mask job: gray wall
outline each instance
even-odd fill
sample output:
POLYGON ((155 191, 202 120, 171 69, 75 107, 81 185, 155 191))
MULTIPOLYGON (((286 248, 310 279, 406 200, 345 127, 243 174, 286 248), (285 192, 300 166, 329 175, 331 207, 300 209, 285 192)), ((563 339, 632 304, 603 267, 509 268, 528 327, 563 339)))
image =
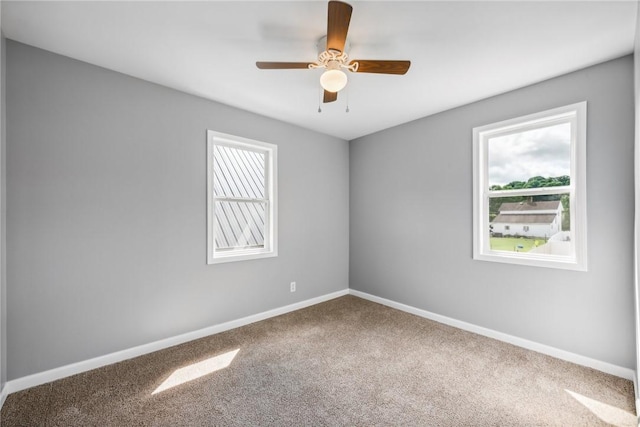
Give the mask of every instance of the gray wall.
POLYGON ((633 157, 634 151, 633 58, 628 56, 358 139, 350 143, 350 287, 354 289, 512 335, 628 368, 635 368, 635 350, 633 288, 633 229, 634 207, 633 157), (588 223, 588 273, 477 261, 472 260, 472 127, 479 126, 584 100, 588 101, 587 195, 588 223))
POLYGON ((8 305, 7 338, 9 380, 176 335, 348 288, 348 143, 343 141, 182 93, 7 40, 7 255, 8 305), (206 265, 206 129, 210 129, 277 144, 279 160, 279 257, 215 265, 206 265), (297 280, 297 293, 289 293, 289 281, 297 280))
POLYGON ((10 41, 6 42, 7 92, 7 313, 7 379, 13 379, 227 321, 346 288, 349 284, 355 289, 625 367, 635 367, 633 307, 633 127, 632 58, 627 57, 397 127, 347 143, 340 140, 228 107, 10 41), (588 100, 588 184, 589 272, 583 273, 475 261, 471 260, 471 128, 477 126, 583 100, 588 100), (207 128, 274 143, 279 146, 279 258, 206 266, 205 132, 207 128), (288 283, 296 279, 299 291, 289 294, 288 283))

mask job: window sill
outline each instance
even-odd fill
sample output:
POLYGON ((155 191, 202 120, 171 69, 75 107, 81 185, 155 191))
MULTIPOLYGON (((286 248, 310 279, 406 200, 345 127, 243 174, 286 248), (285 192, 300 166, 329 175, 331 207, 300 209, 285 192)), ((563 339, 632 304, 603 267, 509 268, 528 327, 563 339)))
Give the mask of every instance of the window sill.
POLYGON ((474 254, 473 260, 486 261, 520 265, 580 271, 587 271, 586 262, 580 262, 575 257, 563 256, 555 256, 551 257, 547 255, 538 257, 530 254, 523 253, 493 252, 488 253, 474 254))
POLYGON ((263 251, 248 251, 245 250, 241 251, 230 251, 226 253, 222 254, 218 254, 208 259, 208 264, 216 264, 240 261, 259 259, 264 258, 277 257, 278 255, 277 251, 271 251, 267 252, 263 251))

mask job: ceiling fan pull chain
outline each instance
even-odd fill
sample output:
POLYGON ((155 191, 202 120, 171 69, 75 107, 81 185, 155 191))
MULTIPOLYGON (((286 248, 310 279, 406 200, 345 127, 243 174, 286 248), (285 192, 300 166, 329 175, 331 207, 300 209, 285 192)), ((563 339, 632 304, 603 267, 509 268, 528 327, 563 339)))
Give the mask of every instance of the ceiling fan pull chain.
POLYGON ((318 107, 317 113, 322 113, 322 111, 321 107, 323 91, 321 89, 319 92, 318 107))
POLYGON ((345 112, 348 113, 350 112, 349 105, 349 89, 347 88, 345 92, 346 92, 346 108, 345 112))

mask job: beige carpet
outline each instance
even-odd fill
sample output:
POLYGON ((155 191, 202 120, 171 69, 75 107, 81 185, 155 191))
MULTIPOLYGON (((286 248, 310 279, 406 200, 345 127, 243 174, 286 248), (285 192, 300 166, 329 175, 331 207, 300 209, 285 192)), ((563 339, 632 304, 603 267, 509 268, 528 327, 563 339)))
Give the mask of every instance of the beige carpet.
POLYGON ((423 426, 540 426, 634 425, 633 384, 629 381, 430 321, 351 296, 345 296, 322 304, 10 395, 1 412, 1 427, 16 426, 423 426))

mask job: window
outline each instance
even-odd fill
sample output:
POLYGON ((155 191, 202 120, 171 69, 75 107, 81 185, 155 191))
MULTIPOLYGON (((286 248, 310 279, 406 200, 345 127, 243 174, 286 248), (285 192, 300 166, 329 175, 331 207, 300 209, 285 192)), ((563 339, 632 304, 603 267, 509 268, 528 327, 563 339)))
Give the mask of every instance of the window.
POLYGON ((473 129, 474 179, 474 259, 491 261, 587 271, 586 236, 586 101, 473 129))
POLYGON ((277 201, 276 197, 277 179, 277 146, 267 143, 211 131, 207 131, 207 156, 207 238, 208 264, 277 256, 277 201))

